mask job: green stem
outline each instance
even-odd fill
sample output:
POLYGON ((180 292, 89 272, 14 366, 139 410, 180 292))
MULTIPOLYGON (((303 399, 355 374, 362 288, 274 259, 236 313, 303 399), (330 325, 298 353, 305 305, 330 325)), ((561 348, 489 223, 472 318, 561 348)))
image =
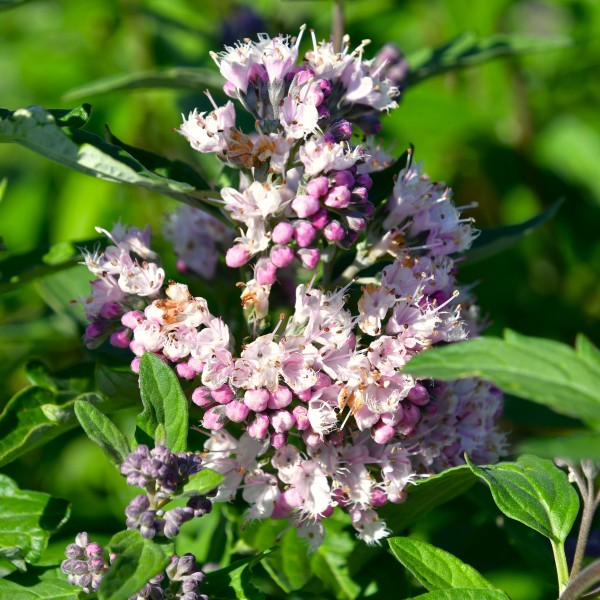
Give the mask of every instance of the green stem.
POLYGON ((332 31, 334 48, 336 52, 341 52, 343 43, 344 31, 344 13, 343 0, 334 0, 333 5, 332 31))
POLYGON ((562 543, 558 544, 551 540, 552 547, 557 573, 559 593, 563 592, 569 582, 569 572, 564 549, 564 544, 562 543))
POLYGON ((571 579, 575 578, 580 571, 585 552, 590 531, 595 511, 595 503, 593 483, 588 489, 585 495, 582 489, 583 508, 581 521, 574 558, 570 576, 571 579))
POLYGON ((559 600, 577 600, 588 589, 595 584, 600 583, 600 559, 591 564, 572 580, 562 593, 559 600))

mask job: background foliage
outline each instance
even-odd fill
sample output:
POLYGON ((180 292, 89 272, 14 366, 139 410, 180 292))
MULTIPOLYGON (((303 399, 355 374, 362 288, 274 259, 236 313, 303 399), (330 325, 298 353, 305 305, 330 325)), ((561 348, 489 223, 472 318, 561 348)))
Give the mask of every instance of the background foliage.
MULTIPOLYGON (((480 226, 511 224, 530 218, 563 196, 566 200, 553 220, 517 246, 495 257, 463 267, 462 281, 478 281, 479 302, 491 319, 490 333, 499 334, 507 325, 524 334, 550 338, 572 344, 578 330, 597 342, 600 338, 600 247, 597 232, 600 214, 600 40, 600 5, 592 0, 491 0, 475 3, 465 0, 437 1, 349 0, 346 5, 348 31, 355 41, 370 37, 373 51, 392 40, 410 55, 474 29, 481 37, 504 33, 565 38, 564 47, 538 54, 504 59, 430 79, 406 91, 400 108, 384 122, 383 134, 400 154, 411 141, 431 174, 453 186, 458 206, 477 201, 480 206, 472 212, 480 226)), ((331 29, 329 2, 263 0, 255 2, 160 0, 36 0, 22 3, 0 1, 0 59, 3 84, 2 104, 11 110, 33 104, 62 109, 87 101, 94 105, 89 129, 101 135, 105 124, 124 142, 193 163, 201 160, 181 137, 170 132, 180 124, 179 114, 197 106, 207 109, 202 71, 193 82, 180 70, 177 87, 105 91, 86 84, 111 76, 185 67, 214 67, 207 51, 258 31, 294 33, 304 21, 322 37, 331 29)), ((0 210, 0 234, 10 255, 57 242, 89 240, 95 236, 94 225, 109 228, 118 218, 141 227, 148 221, 157 232, 174 202, 156 194, 91 178, 63 168, 13 144, 0 147, 0 180, 7 179, 0 210)), ((522 525, 507 520, 497 527, 497 513, 487 490, 477 484, 470 492, 431 513, 410 531, 477 566, 487 579, 507 591, 514 600, 552 598, 551 561, 540 560, 551 548, 531 549, 538 541, 522 525), (524 557, 514 554, 513 544, 526 538, 531 551, 524 557)), ((69 301, 87 293, 88 275, 84 267, 75 267, 0 296, 0 407, 28 382, 24 364, 33 357, 49 356, 51 371, 88 361, 81 344, 82 314, 69 301)), ((122 511, 130 496, 124 481, 96 447, 76 429, 4 468, 23 488, 41 490, 74 503, 71 519, 47 552, 61 553, 66 540, 82 529, 99 533, 120 529, 122 511)), ((578 425, 533 405, 508 399, 505 425, 523 442, 531 432, 557 432, 578 425)), ((190 531, 200 561, 225 560, 233 521, 226 525, 220 510, 198 531, 190 531)), ((284 591, 301 585, 302 571, 284 566, 274 556, 263 563, 284 591)), ((347 567, 368 579, 369 562, 389 560, 390 569, 397 570, 390 555, 362 547, 347 567)), ((266 550, 277 533, 249 530, 244 534, 253 546, 266 550)), ((131 434, 134 412, 125 407, 114 419, 131 434)), ((311 568, 338 573, 319 553, 311 568)), ((65 374, 81 378, 81 392, 86 391, 83 370, 65 374)), ((190 432, 190 444, 202 445, 200 435, 190 432)), ((294 556, 293 543, 285 538, 287 556, 294 556)), ((200 166, 214 176, 209 163, 200 166)), ((340 590, 353 582, 340 580, 340 590)), ((53 252, 70 252, 64 245, 53 252)))

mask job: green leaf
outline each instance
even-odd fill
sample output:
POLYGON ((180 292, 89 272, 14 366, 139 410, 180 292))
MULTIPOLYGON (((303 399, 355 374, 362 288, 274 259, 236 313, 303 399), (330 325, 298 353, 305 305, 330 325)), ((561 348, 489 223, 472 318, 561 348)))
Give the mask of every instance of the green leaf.
POLYGON ((24 4, 30 0, 0 0, 0 10, 4 10, 16 7, 21 5, 24 4))
POLYGON ((147 352, 141 359, 139 375, 142 401, 144 408, 143 412, 138 415, 137 422, 136 439, 141 443, 147 443, 154 440, 158 425, 162 425, 166 434, 165 445, 175 453, 187 450, 188 416, 188 402, 182 390, 177 377, 171 368, 155 355, 147 352))
POLYGON ((564 436, 548 436, 532 438, 527 439, 517 444, 516 452, 521 453, 533 454, 547 458, 560 458, 569 459, 577 461, 584 460, 592 460, 600 463, 600 434, 596 434, 589 432, 577 433, 564 436))
POLYGON ((430 591, 443 590, 450 588, 461 588, 494 589, 493 585, 471 566, 463 562, 451 554, 426 542, 417 539, 405 537, 395 537, 388 540, 391 549, 396 558, 405 566, 422 585, 430 591))
POLYGON ((70 512, 70 505, 68 501, 54 498, 47 494, 39 492, 20 490, 15 482, 7 476, 0 474, 0 554, 18 566, 16 561, 23 560, 29 563, 35 563, 40 557, 47 544, 51 533, 59 529, 68 519, 70 512))
POLYGON ((579 496, 568 480, 566 473, 556 467, 552 461, 529 455, 523 455, 514 463, 501 463, 494 465, 479 467, 468 461, 469 466, 476 475, 488 483, 496 505, 505 515, 524 524, 545 536, 556 544, 563 544, 577 516, 579 508, 579 496))
POLYGON ((475 483, 476 478, 467 465, 462 465, 447 470, 439 474, 408 485, 406 489, 407 497, 405 501, 396 505, 389 503, 377 511, 394 534, 402 533, 405 529, 422 518, 433 509, 464 493, 475 483))
POLYGON ((123 90, 146 88, 166 88, 187 89, 202 91, 207 87, 220 89, 223 84, 223 78, 213 69, 180 67, 161 71, 147 71, 107 77, 81 86, 66 93, 63 97, 65 101, 79 100, 93 96, 123 90))
POLYGON ((56 394, 45 388, 33 386, 20 391, 8 401, 0 416, 0 466, 8 463, 30 450, 45 443, 64 432, 75 426, 74 404, 77 399, 86 398, 93 401, 100 400, 97 395, 87 395, 74 397, 70 394, 56 394))
POLYGON ((405 367, 405 371, 416 377, 449 380, 471 377, 478 377, 489 381, 504 391, 519 397, 546 405, 558 413, 595 422, 600 410, 600 364, 595 364, 565 344, 541 338, 529 337, 506 330, 505 339, 493 338, 480 338, 429 350, 413 357, 405 367))
POLYGON ((89 438, 100 447, 103 452, 118 469, 131 451, 126 438, 111 420, 89 402, 77 401, 74 406, 76 417, 89 438))
POLYGON ((88 122, 91 116, 91 105, 87 104, 84 104, 73 109, 51 109, 47 111, 53 116, 60 127, 71 127, 79 129, 85 126, 88 122))
POLYGON ((121 407, 133 404, 139 402, 139 385, 137 375, 131 371, 130 367, 122 368, 112 368, 108 365, 98 364, 96 368, 95 377, 97 388, 104 397, 110 402, 111 406, 121 407))
POLYGON ((479 236, 475 239, 471 247, 465 254, 467 262, 475 262, 501 252, 519 242, 554 216, 557 212, 563 203, 565 199, 560 199, 550 206, 544 211, 532 218, 524 222, 519 224, 493 228, 482 229, 479 236))
POLYGON ((570 38, 561 36, 547 37, 533 37, 518 35, 496 34, 481 40, 475 32, 465 32, 442 46, 435 48, 428 48, 412 55, 407 58, 409 64, 408 87, 428 78, 452 70, 476 65, 499 57, 548 51, 568 47, 574 44, 570 38))
POLYGON ((461 588, 462 589, 439 590, 414 597, 408 600, 509 600, 508 594, 500 590, 489 590, 461 588))
POLYGON ((224 481, 225 477, 219 473, 210 469, 203 469, 198 473, 191 475, 188 481, 183 488, 183 495, 197 494, 204 495, 215 489, 224 481))
POLYGON ((80 597, 79 594, 80 589, 71 585, 65 580, 54 579, 52 580, 43 580, 33 585, 23 586, 13 582, 4 579, 0 579, 0 596, 14 600, 76 600, 80 597))
POLYGON ((98 600, 122 600, 138 592, 147 582, 151 578, 162 571, 169 564, 174 551, 172 545, 161 545, 142 537, 138 530, 128 530, 117 533, 108 544, 109 549, 117 555, 110 568, 103 579, 98 592, 98 600))
POLYGON ((291 528, 286 531, 279 540, 279 547, 267 557, 262 562, 265 569, 281 589, 288 594, 305 586, 312 577, 311 566, 307 556, 307 547, 305 541, 300 539, 295 529, 291 528))
POLYGON ((202 593, 206 594, 209 598, 216 600, 264 600, 264 595, 252 583, 251 578, 252 568, 266 556, 270 553, 264 552, 254 557, 241 560, 233 563, 227 567, 206 573, 206 578, 202 588, 202 593))
POLYGON ((218 193, 207 190, 199 190, 187 183, 161 176, 151 171, 119 146, 106 142, 94 134, 69 126, 61 127, 52 114, 41 106, 33 106, 12 112, 5 109, 0 109, 0 142, 13 142, 18 143, 59 163, 92 176, 119 183, 126 183, 163 194, 211 212, 218 218, 223 218, 220 212, 211 208, 209 199, 218 193))
POLYGON ((98 239, 92 239, 80 242, 63 242, 51 245, 42 245, 35 249, 23 253, 8 255, 0 264, 0 293, 12 291, 31 281, 57 273, 70 268, 81 262, 81 255, 80 248, 89 245, 93 245, 98 239))

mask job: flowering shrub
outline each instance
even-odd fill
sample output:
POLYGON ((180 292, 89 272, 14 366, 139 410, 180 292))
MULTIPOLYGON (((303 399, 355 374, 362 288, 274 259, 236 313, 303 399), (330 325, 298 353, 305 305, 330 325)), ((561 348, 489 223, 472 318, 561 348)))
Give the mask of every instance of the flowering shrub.
MULTIPOLYGON (((144 490, 129 499, 123 514, 126 527, 103 546, 79 532, 55 574, 62 597, 181 599, 264 598, 249 577, 260 562, 276 584, 286 593, 305 588, 315 576, 327 592, 343 599, 360 597, 345 565, 350 553, 332 563, 327 545, 349 540, 346 526, 361 543, 377 546, 430 509, 464 491, 477 477, 487 481, 499 510, 551 539, 562 598, 570 598, 596 577, 596 566, 578 576, 597 499, 594 463, 562 460, 584 499, 584 516, 572 570, 568 569, 564 544, 579 509, 579 497, 563 472, 551 462, 528 454, 511 463, 496 464, 509 447, 501 422, 504 389, 584 420, 596 418, 590 391, 598 388, 598 350, 583 336, 575 350, 509 332, 504 340, 480 337, 485 325, 471 287, 458 282, 458 269, 476 243, 479 250, 515 232, 480 232, 466 213, 474 204, 454 203, 452 189, 427 175, 412 146, 398 158, 378 138, 383 118, 410 88, 410 70, 400 51, 390 44, 368 59, 368 40, 353 48, 345 35, 340 48, 302 26, 297 37, 259 35, 210 54, 224 79, 223 91, 230 100, 220 106, 207 91, 213 111, 192 110, 176 130, 196 152, 215 155, 226 185, 211 186, 174 163, 113 141, 101 142, 80 128, 89 115, 85 107, 68 112, 33 107, 2 115, 0 134, 27 145, 37 136, 53 148, 52 157, 84 171, 162 192, 186 203, 165 218, 164 237, 172 242, 179 274, 171 273, 153 246, 150 229, 116 223, 111 230, 96 228, 106 238, 83 249, 83 262, 93 277, 89 296, 78 299, 87 319, 83 342, 92 353, 108 352, 131 371, 109 368, 82 393, 61 398, 50 373, 42 376, 55 387, 34 389, 14 402, 38 437, 9 437, 6 459, 52 437, 44 428, 78 422, 131 486, 144 490), (214 509, 240 528, 229 554, 253 555, 230 564, 200 566, 193 552, 181 552, 185 531, 200 531, 214 509), (137 417, 134 443, 109 419, 110 402, 133 377, 144 407, 137 417), (314 570, 297 584, 271 554, 277 544, 293 549, 314 570), (211 285, 229 285, 228 295, 241 293, 236 312, 211 301, 211 285), (567 361, 579 386, 555 385, 557 355, 562 372, 567 361), (271 540, 264 547, 245 532, 254 528, 271 540), (346 582, 340 592, 319 560, 346 582), (228 513, 228 505, 243 506, 241 520, 228 513), (565 407, 564 396, 574 396, 574 408, 565 407), (175 180, 175 165, 188 176, 175 180)), ((505 593, 456 557, 415 538, 392 537, 388 542, 395 556, 430 591, 455 589, 453 597, 506 598, 505 593)), ((2 553, 14 569, 25 570, 27 558, 20 537, 2 553)), ((21 584, 0 579, 0 590, 16 591, 21 584)), ((7 498, 23 493, 6 477, 7 498)), ((68 516, 63 505, 58 528, 68 516)))

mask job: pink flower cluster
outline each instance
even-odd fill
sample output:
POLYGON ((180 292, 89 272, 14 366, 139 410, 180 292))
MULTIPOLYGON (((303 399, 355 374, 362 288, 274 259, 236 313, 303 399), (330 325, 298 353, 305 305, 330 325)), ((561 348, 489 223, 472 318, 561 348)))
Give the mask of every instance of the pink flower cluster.
POLYGON ((202 426, 208 433, 204 464, 226 476, 215 500, 230 501, 239 491, 248 505, 247 519, 289 518, 314 549, 323 538, 323 521, 337 507, 348 513, 360 539, 376 544, 390 532, 375 510, 387 502, 402 502, 408 482, 462 462, 464 451, 481 463, 497 460, 505 442, 497 424, 503 398, 491 385, 475 380, 445 383, 414 379, 403 370, 410 358, 436 344, 457 342, 479 334, 478 310, 471 297, 457 285, 455 255, 469 248, 477 232, 452 201, 452 190, 432 181, 412 159, 399 175, 377 218, 369 198, 372 181, 369 174, 386 166, 391 158, 371 136, 363 149, 350 143, 356 126, 371 134, 380 112, 395 107, 398 90, 384 75, 394 69, 396 81, 401 81, 402 57, 387 48, 390 59, 363 60, 364 43, 351 53, 347 44, 337 53, 330 42, 316 42, 298 66, 299 40, 283 36, 242 43, 213 56, 226 80, 225 91, 256 118, 256 131, 247 135, 236 128, 232 101, 208 114, 193 111, 179 130, 196 150, 213 153, 240 172, 241 186, 220 189, 223 215, 241 231, 236 240, 215 221, 187 208, 172 216, 166 231, 176 246, 181 266, 209 278, 216 270, 219 239, 228 247, 224 261, 232 268, 252 264, 254 277, 243 284, 242 306, 252 308, 254 320, 268 316, 271 287, 287 268, 294 297, 271 329, 266 320, 246 338, 211 313, 205 299, 172 280, 160 294, 164 273, 153 263, 137 263, 129 253, 146 259, 153 256, 138 229, 109 234, 114 244, 104 252, 86 256, 87 265, 98 277, 89 303, 91 326, 102 323, 101 307, 109 301, 95 289, 117 288, 110 324, 119 327, 117 345, 131 349, 135 371, 144 352, 159 354, 193 389, 191 401, 202 410, 202 426), (359 240, 352 264, 341 274, 337 289, 318 287, 316 266, 359 240), (142 270, 162 273, 158 285, 136 283, 142 270), (311 283, 301 283, 292 269, 300 265, 315 272, 311 283), (369 266, 369 277, 353 279, 369 266))

